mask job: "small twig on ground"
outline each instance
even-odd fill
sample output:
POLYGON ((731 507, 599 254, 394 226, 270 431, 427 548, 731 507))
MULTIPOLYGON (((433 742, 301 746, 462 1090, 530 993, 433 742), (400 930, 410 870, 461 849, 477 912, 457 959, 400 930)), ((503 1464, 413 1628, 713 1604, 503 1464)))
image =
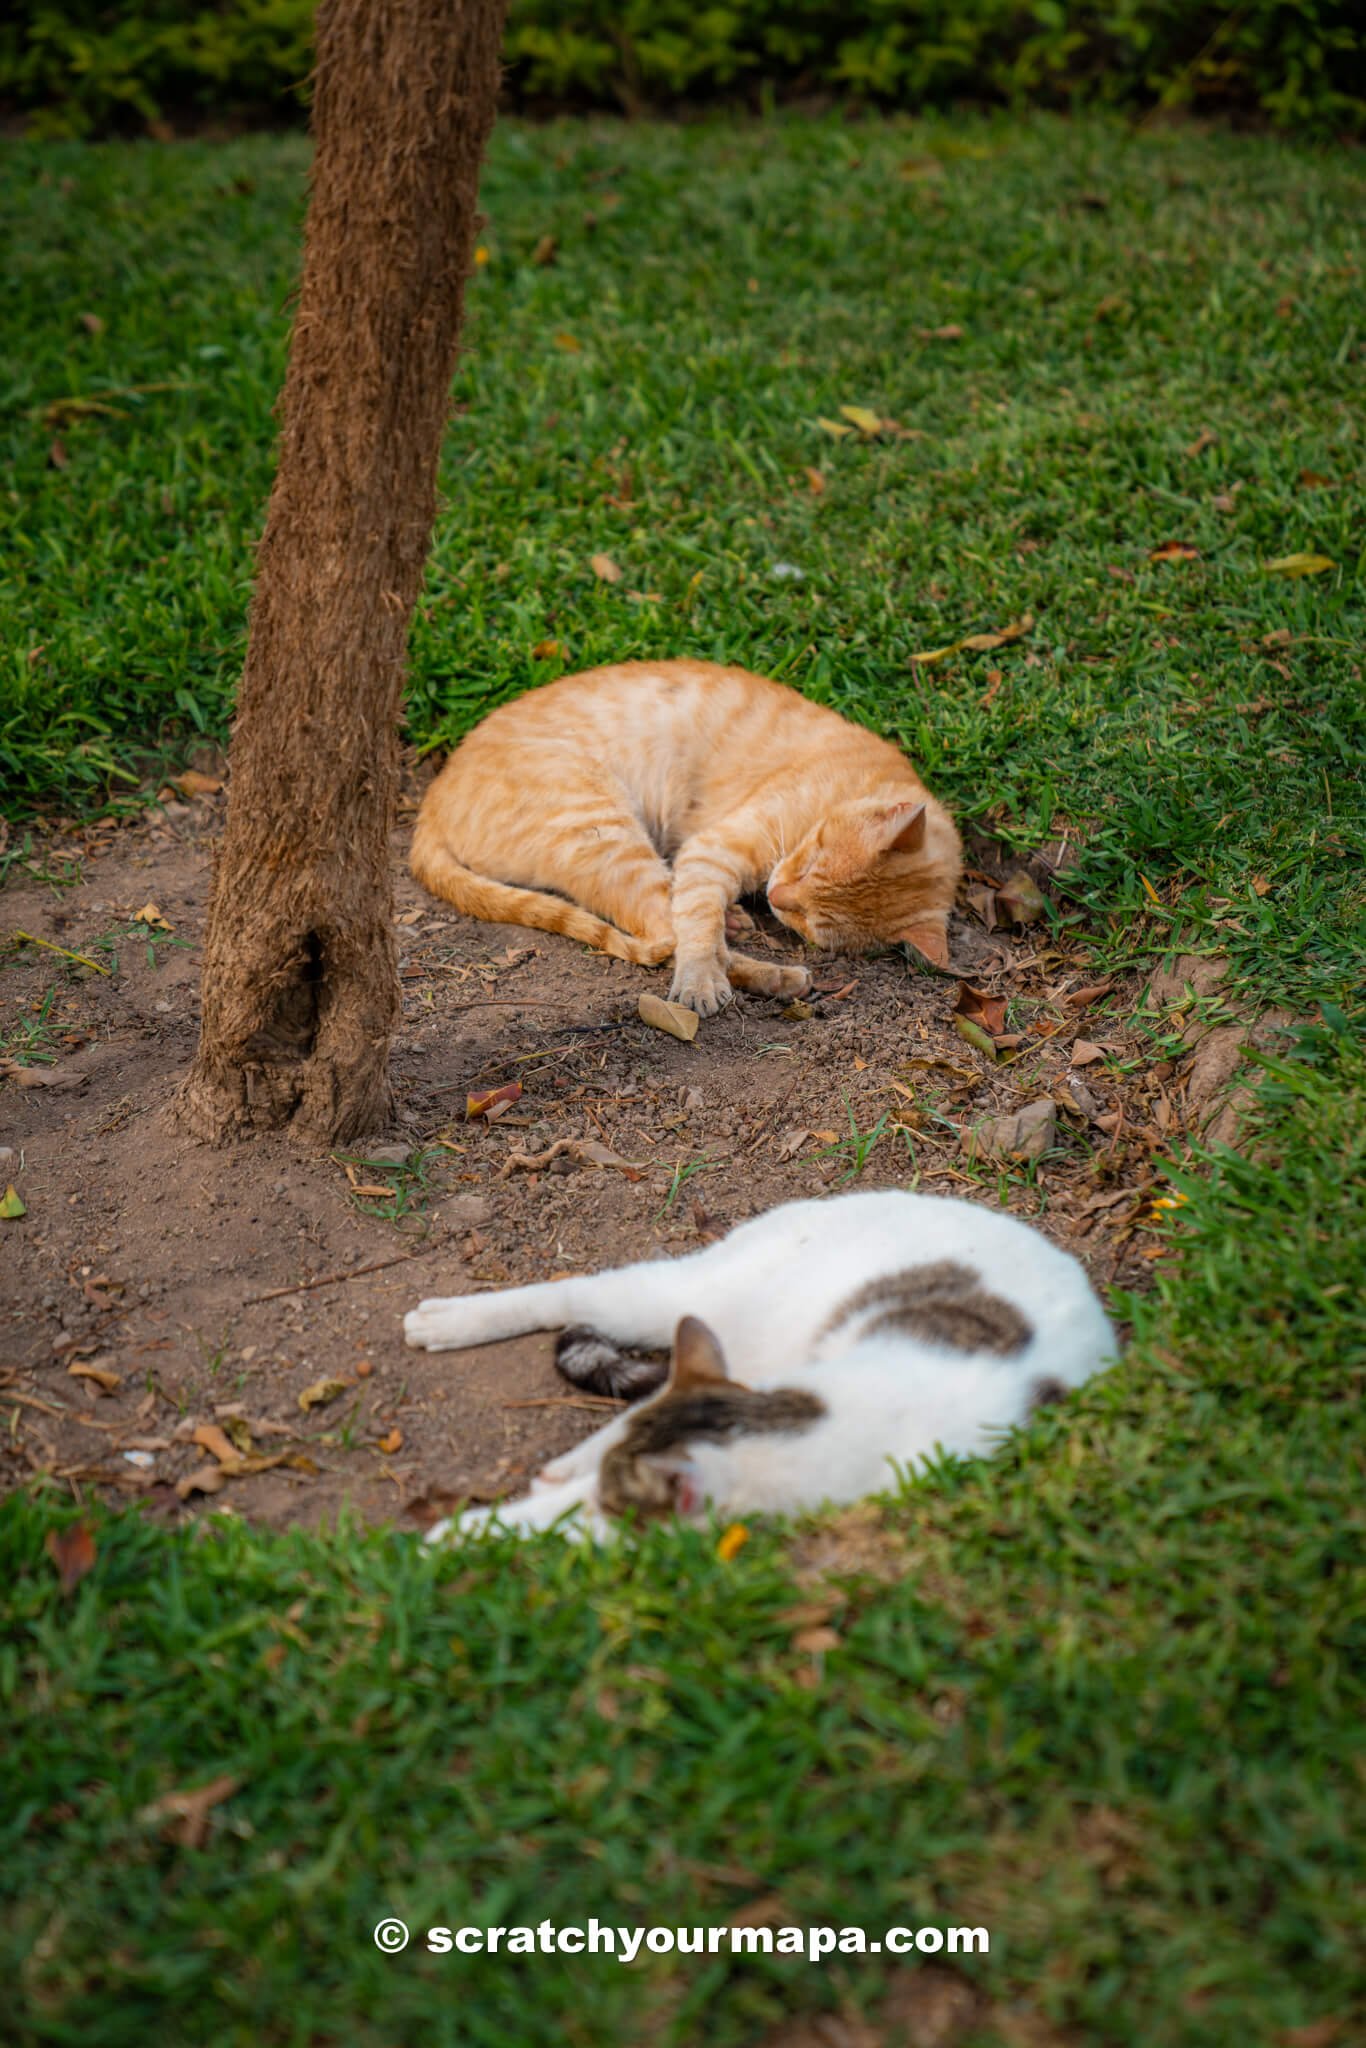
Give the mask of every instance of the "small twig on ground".
POLYGON ((385 1260, 319 1277, 315 1279, 268 1291, 255 1297, 249 1297, 241 1303, 242 1307, 256 1305, 300 1292, 343 1283, 422 1257, 431 1251, 453 1242, 456 1233, 448 1232, 439 1237, 434 1238, 417 1249, 385 1260))

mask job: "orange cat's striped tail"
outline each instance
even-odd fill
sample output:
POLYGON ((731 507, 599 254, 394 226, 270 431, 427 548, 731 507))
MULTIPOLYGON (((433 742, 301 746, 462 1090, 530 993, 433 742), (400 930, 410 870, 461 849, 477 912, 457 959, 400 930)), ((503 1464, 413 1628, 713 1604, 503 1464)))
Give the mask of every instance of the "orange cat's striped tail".
POLYGON ((410 870, 421 885, 467 915, 488 921, 521 925, 568 936, 609 955, 640 965, 657 965, 672 953, 672 940, 659 943, 629 935, 572 902, 547 893, 498 882, 464 866, 449 853, 434 826, 420 814, 409 857, 410 870))

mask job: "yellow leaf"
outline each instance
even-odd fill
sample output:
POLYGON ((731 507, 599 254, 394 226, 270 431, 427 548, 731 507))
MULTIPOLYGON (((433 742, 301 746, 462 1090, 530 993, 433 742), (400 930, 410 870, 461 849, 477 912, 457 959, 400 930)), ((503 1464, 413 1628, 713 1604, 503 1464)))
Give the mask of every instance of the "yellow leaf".
POLYGON ((553 639, 539 641, 532 649, 532 658, 536 660, 557 660, 563 658, 564 650, 561 642, 553 639))
POLYGON ((169 931, 171 927, 155 903, 149 902, 135 914, 131 922, 144 924, 149 927, 169 931))
POLYGON ((729 1525, 719 1539, 716 1548, 716 1555, 723 1562, 730 1563, 749 1539, 749 1532, 745 1525, 737 1522, 729 1525))
POLYGON ((392 1427, 386 1435, 379 1439, 377 1447, 382 1453, 389 1455, 395 1453, 403 1446, 403 1436, 401 1430, 397 1427, 392 1427))
POLYGON ((568 352, 582 352, 582 343, 571 334, 564 332, 555 333, 553 338, 555 346, 568 352))
POLYGON ((1320 574, 1338 566, 1332 559, 1322 555, 1309 553, 1295 553, 1263 564, 1267 573, 1277 573, 1296 577, 1320 574))
POLYGON ((590 566, 598 579, 614 585, 621 580, 623 572, 611 557, 605 554, 596 554, 591 558, 590 566))
POLYGON ((121 1374, 92 1362, 75 1361, 68 1366, 68 1374, 74 1377, 88 1380, 99 1386, 104 1393, 114 1393, 121 1384, 121 1374))
POLYGON ((504 1111, 520 1100, 523 1091, 520 1083, 512 1082, 493 1089, 467 1095, 466 1118, 470 1120, 496 1112, 504 1111))
POLYGON ((170 778, 171 786, 186 800, 220 793, 223 787, 221 779, 194 769, 187 769, 177 776, 170 778))
POLYGON ((341 1378, 324 1378, 315 1382, 300 1392, 297 1398, 297 1406, 306 1413, 315 1407, 326 1405, 351 1388, 352 1382, 341 1378))
POLYGON ((0 1198, 0 1218, 7 1220, 20 1220, 27 1214, 26 1206, 11 1183, 0 1198))
POLYGON ((838 440, 847 437, 853 430, 850 426, 819 415, 815 423, 823 432, 838 440))
POLYGON ((1153 904, 1161 908, 1161 899, 1147 878, 1140 874, 1139 879, 1146 894, 1153 904))
POLYGON ((478 245, 474 252, 474 262, 477 267, 484 267, 490 262, 490 251, 486 245, 478 245))
POLYGON ((923 665, 936 663, 959 651, 991 651, 1027 635, 1034 625, 1034 614, 1026 613, 1020 619, 1012 621, 998 631, 971 635, 935 649, 914 653, 910 656, 911 661, 923 665))
POLYGON ((840 405, 839 411, 842 418, 849 421, 864 434, 875 435, 881 430, 882 422, 880 416, 867 408, 854 405, 840 405))

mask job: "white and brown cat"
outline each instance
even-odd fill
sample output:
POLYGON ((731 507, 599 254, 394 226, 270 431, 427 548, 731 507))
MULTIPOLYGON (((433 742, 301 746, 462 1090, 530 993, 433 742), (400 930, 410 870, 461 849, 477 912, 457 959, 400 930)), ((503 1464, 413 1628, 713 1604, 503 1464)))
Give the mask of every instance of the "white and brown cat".
POLYGON ((960 844, 954 825, 896 746, 783 685, 740 669, 682 659, 614 665, 563 678, 497 708, 460 743, 424 796, 411 849, 411 871, 424 886, 469 915, 566 934, 614 956, 649 966, 674 958, 671 998, 711 1016, 739 989, 791 997, 810 985, 806 968, 757 961, 728 949, 728 933, 744 927, 732 908, 740 896, 763 888, 778 919, 805 940, 827 950, 906 942, 937 964, 947 964, 946 919, 960 873, 960 844))
POLYGON ((563 1521, 566 1531, 605 1535, 619 1517, 705 1519, 844 1503, 893 1485, 899 1468, 913 1469, 937 1453, 984 1454, 1041 1404, 1063 1398, 1116 1356, 1114 1333, 1081 1265, 1028 1225, 983 1205, 892 1190, 786 1204, 746 1223, 700 1253, 499 1292, 424 1301, 404 1319, 408 1345, 434 1350, 467 1348, 534 1330, 560 1328, 557 1364, 577 1384, 620 1395, 650 1394, 540 1473, 527 1498, 468 1513, 431 1531, 429 1539, 489 1525, 533 1532, 563 1521), (673 1345, 671 1365, 629 1355, 673 1345))

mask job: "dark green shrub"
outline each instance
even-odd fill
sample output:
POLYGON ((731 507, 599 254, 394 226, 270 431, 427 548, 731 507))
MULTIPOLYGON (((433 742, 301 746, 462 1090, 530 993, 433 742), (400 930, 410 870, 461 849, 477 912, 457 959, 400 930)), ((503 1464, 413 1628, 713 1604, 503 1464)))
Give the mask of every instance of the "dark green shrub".
MULTIPOLYGON (((1366 131, 1366 28, 1358 0, 1141 0, 843 0, 714 0, 510 0, 507 93, 511 104, 614 105, 634 109, 757 94, 814 92, 913 107, 960 99, 1057 105, 1079 100, 1139 108, 1167 104, 1204 112, 1256 113, 1284 127, 1320 134, 1366 131)), ((16 0, 0 33, 0 103, 30 112, 38 132, 83 133, 183 114, 285 118, 296 114, 309 72, 311 0, 155 0, 134 10, 98 0, 16 0)))

